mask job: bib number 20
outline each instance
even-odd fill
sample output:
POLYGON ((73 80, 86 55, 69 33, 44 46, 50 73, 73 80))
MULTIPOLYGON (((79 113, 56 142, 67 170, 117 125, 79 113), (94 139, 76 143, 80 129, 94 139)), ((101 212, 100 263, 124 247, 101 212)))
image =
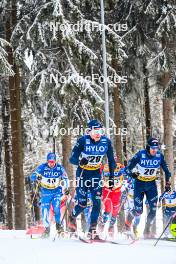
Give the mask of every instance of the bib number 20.
POLYGON ((155 169, 145 169, 144 175, 153 175, 155 171, 155 169))
POLYGON ((90 156, 89 158, 89 162, 92 163, 96 163, 100 162, 101 158, 101 156, 90 156))

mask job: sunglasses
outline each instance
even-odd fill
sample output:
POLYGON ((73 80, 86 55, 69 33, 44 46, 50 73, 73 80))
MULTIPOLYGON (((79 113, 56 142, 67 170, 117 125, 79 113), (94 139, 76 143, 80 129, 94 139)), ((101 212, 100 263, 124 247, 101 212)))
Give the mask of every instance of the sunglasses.
POLYGON ((102 128, 100 129, 94 129, 93 132, 94 135, 103 135, 104 134, 104 130, 102 128))
POLYGON ((158 150, 160 148, 156 146, 151 146, 150 149, 154 150, 158 150))

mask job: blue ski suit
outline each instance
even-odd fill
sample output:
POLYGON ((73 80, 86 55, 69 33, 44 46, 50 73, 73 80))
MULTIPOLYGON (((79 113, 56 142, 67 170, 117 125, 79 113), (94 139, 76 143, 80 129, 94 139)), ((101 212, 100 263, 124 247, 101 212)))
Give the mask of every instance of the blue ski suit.
POLYGON ((146 196, 146 198, 148 202, 150 210, 148 215, 147 218, 147 223, 150 225, 153 221, 155 219, 158 196, 157 188, 155 180, 157 177, 156 175, 158 170, 161 166, 165 173, 166 182, 167 180, 168 182, 171 175, 163 155, 159 150, 155 156, 150 155, 148 151, 144 149, 140 151, 129 161, 128 165, 125 169, 125 171, 128 176, 132 176, 132 170, 135 168, 139 174, 139 175, 136 180, 135 178, 134 185, 134 205, 133 216, 142 214, 143 210, 143 203, 144 193, 146 196))
POLYGON ((67 188, 68 188, 68 178, 64 168, 59 164, 56 164, 54 168, 50 168, 47 163, 44 163, 39 166, 32 174, 30 178, 32 182, 36 182, 39 175, 41 177, 40 184, 40 192, 42 220, 44 227, 49 227, 50 223, 49 219, 50 205, 52 204, 54 210, 54 214, 56 223, 60 223, 60 208, 61 198, 63 194, 62 191, 62 187, 67 188))
POLYGON ((114 169, 116 165, 114 158, 113 149, 110 140, 105 136, 101 136, 100 141, 96 142, 88 135, 84 135, 78 140, 72 151, 70 159, 71 163, 78 166, 76 173, 76 177, 79 181, 76 188, 76 192, 78 201, 78 203, 73 210, 72 215, 76 217, 86 208, 87 204, 87 195, 89 190, 92 198, 92 206, 90 226, 98 224, 97 222, 101 207, 101 201, 102 189, 100 167, 101 167, 103 158, 107 155, 110 170, 110 174, 113 178, 114 173, 114 169), (88 164, 83 166, 79 166, 79 160, 84 157, 88 159, 88 164))

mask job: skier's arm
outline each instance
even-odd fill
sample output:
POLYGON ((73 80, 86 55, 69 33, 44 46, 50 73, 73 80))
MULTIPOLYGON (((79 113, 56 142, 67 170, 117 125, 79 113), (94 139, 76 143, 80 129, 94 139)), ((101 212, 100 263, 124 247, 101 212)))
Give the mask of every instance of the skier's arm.
POLYGON ((84 144, 85 142, 84 137, 80 137, 82 138, 79 138, 72 151, 71 155, 69 159, 70 163, 74 165, 79 165, 79 157, 84 148, 84 144))
POLYGON ((43 165, 40 165, 40 166, 36 168, 36 169, 32 174, 30 177, 30 181, 33 182, 37 181, 39 177, 42 177, 41 172, 41 166, 43 165))
POLYGON ((165 192, 163 192, 159 198, 159 203, 161 203, 161 202, 165 197, 165 192))
POLYGON ((125 172, 128 176, 132 177, 132 173, 133 175, 132 171, 135 167, 140 161, 140 155, 141 157, 140 152, 139 152, 137 153, 136 153, 134 157, 130 160, 128 164, 125 168, 125 172))
POLYGON ((113 178, 114 176, 114 170, 116 166, 116 163, 114 157, 113 148, 110 140, 108 138, 108 147, 107 154, 109 169, 110 174, 110 178, 113 178))
POLYGON ((164 156, 165 155, 161 154, 161 166, 163 170, 165 173, 165 178, 166 182, 168 182, 171 176, 171 174, 168 168, 168 166, 164 158, 164 156))

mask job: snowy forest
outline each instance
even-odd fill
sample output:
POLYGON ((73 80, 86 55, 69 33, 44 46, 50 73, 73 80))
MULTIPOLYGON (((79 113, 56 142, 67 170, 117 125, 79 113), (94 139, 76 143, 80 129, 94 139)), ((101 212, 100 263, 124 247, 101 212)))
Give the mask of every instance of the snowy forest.
MULTIPOLYGON (((102 31, 105 30, 106 40, 106 54, 108 79, 110 127, 113 131, 110 136, 118 161, 125 165, 136 152, 146 146, 147 139, 152 136, 158 139, 172 175, 172 186, 174 186, 174 159, 176 163, 176 31, 176 0, 104 0, 105 24, 104 29, 101 23, 100 0, 0 0, 0 7, 0 224, 9 228, 24 229, 28 224, 28 217, 31 191, 28 178, 36 167, 46 160, 47 153, 54 150, 58 159, 64 166, 70 179, 74 177, 75 169, 69 162, 69 156, 77 138, 83 134, 90 119, 97 119, 105 125, 105 104, 103 70, 102 31)), ((163 175, 160 182, 162 190, 165 183, 163 175)))

